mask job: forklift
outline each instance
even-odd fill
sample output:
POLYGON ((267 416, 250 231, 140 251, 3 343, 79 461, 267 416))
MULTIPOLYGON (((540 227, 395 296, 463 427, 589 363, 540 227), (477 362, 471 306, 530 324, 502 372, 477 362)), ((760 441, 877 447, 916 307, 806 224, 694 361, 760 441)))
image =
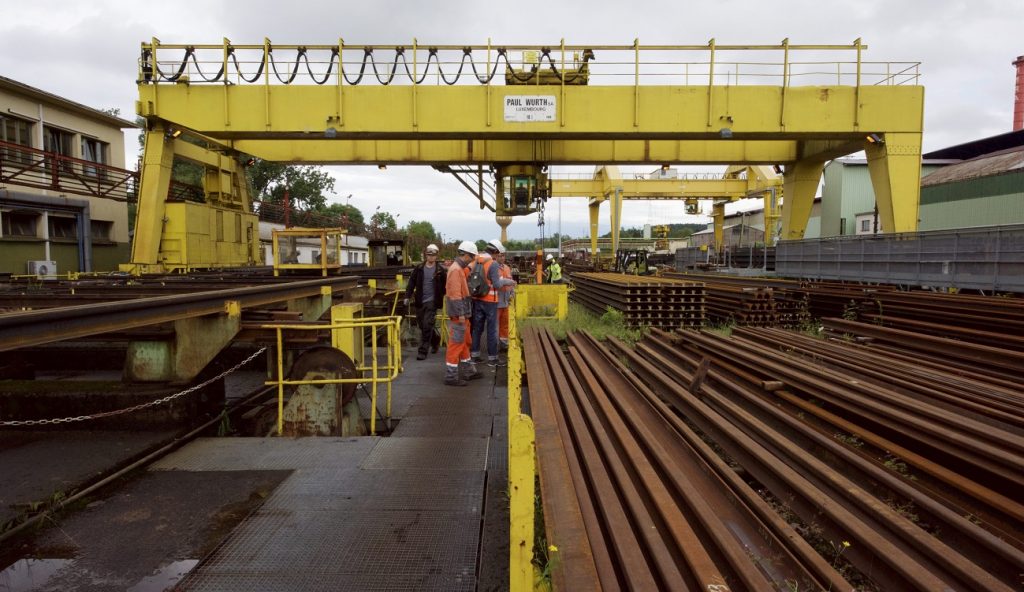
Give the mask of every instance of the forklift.
POLYGON ((613 271, 630 275, 649 275, 654 272, 648 267, 648 251, 641 249, 617 249, 613 271))

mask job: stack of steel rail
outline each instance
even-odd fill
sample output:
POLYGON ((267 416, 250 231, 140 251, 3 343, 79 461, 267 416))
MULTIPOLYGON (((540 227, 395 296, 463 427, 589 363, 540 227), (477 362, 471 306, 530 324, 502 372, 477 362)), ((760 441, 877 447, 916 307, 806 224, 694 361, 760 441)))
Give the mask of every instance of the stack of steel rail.
POLYGON ((568 357, 549 333, 527 328, 523 334, 530 402, 536 427, 538 460, 547 542, 557 549, 557 557, 549 557, 554 590, 744 590, 845 589, 849 587, 840 575, 725 462, 659 396, 646 386, 606 349, 584 333, 571 335, 568 357))
POLYGON ((665 328, 686 328, 703 326, 705 318, 705 290, 703 284, 686 281, 648 276, 639 276, 611 273, 576 273, 571 277, 575 288, 569 297, 600 315, 610 307, 623 313, 628 326, 649 326, 665 328))
POLYGON ((605 588, 638 588, 645 584, 670 589, 669 581, 706 590, 719 576, 733 589, 1017 590, 1024 567, 1024 505, 1010 492, 1024 489, 1024 431, 1020 375, 1014 389, 981 375, 965 376, 909 361, 890 364, 891 355, 844 342, 825 341, 775 329, 737 328, 732 339, 694 330, 670 334, 656 329, 634 349, 612 338, 610 352, 586 336, 570 335, 568 358, 547 334, 527 333, 524 338, 531 405, 537 427, 537 448, 549 542, 575 554, 561 557, 564 567, 596 575, 605 588), (835 568, 850 582, 836 582, 835 568))
POLYGON ((759 287, 743 287, 720 283, 705 283, 707 298, 707 315, 709 322, 720 324, 725 323, 732 323, 743 326, 775 326, 778 322, 772 288, 759 287))
POLYGON ((886 353, 894 358, 911 359, 917 364, 934 366, 958 374, 981 374, 991 379, 1020 384, 1024 373, 1024 351, 1020 350, 1021 340, 1019 336, 988 334, 993 345, 968 342, 868 323, 864 323, 835 318, 826 318, 821 321, 825 329, 834 336, 856 336, 860 343, 869 343, 872 350, 886 353))
POLYGON ((807 291, 800 288, 800 283, 787 280, 777 280, 765 278, 752 278, 714 274, 688 274, 672 272, 661 272, 661 277, 703 282, 707 290, 708 319, 723 322, 733 321, 738 325, 795 327, 802 326, 810 320, 807 291))

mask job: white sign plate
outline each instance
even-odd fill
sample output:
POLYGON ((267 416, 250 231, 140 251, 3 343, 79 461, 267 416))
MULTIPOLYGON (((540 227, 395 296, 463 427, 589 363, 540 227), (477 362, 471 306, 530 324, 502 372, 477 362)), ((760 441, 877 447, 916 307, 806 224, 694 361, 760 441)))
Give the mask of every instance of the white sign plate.
POLYGON ((556 97, 552 95, 506 95, 504 99, 504 121, 509 122, 551 122, 556 120, 556 97))

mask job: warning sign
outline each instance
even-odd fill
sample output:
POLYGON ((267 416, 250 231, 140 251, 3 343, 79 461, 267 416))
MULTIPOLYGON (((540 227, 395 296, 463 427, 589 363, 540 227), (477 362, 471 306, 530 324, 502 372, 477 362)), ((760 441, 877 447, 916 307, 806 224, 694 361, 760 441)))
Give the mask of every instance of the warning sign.
POLYGON ((509 122, 548 122, 556 120, 556 97, 552 95, 511 95, 505 96, 504 105, 504 121, 509 122))

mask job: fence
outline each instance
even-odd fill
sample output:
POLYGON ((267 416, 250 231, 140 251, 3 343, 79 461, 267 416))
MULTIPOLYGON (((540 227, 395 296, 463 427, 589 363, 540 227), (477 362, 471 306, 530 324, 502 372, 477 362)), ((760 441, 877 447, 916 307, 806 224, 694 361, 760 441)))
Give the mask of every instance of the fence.
POLYGON ((1024 292, 1024 224, 951 230, 864 236, 853 236, 780 242, 777 247, 776 270, 778 275, 791 277, 861 281, 932 287, 1024 292))

